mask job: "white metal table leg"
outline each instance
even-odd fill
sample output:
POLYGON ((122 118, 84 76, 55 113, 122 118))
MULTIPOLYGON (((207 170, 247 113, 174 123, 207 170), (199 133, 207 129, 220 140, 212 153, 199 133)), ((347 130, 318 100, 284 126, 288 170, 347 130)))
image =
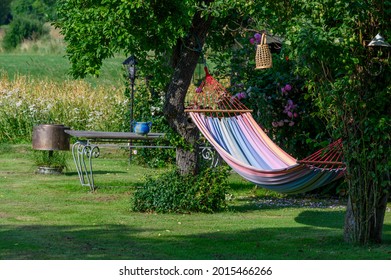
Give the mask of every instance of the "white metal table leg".
POLYGON ((74 161, 78 174, 81 185, 90 187, 91 191, 95 191, 96 187, 94 183, 93 171, 92 160, 94 158, 98 158, 100 154, 99 146, 95 145, 91 145, 89 141, 81 141, 79 140, 73 144, 72 149, 72 154, 74 161))

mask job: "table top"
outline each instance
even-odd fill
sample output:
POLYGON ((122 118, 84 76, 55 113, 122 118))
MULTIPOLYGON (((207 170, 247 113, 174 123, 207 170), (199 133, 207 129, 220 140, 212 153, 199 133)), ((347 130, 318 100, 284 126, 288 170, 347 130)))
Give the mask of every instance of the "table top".
POLYGON ((93 139, 100 139, 105 140, 103 139, 110 140, 108 139, 119 140, 155 140, 155 139, 164 137, 165 133, 149 133, 146 135, 142 135, 131 132, 117 132, 95 131, 91 131, 69 130, 65 130, 65 133, 78 138, 93 139))

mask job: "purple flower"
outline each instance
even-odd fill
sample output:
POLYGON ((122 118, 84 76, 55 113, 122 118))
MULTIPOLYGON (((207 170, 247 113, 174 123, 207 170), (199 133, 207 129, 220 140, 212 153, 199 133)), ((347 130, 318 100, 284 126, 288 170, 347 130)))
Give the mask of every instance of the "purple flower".
POLYGON ((286 92, 285 87, 282 87, 281 90, 281 91, 284 95, 286 92))
POLYGON ((260 41, 261 37, 261 34, 257 33, 256 34, 255 32, 254 37, 257 41, 260 41))
POLYGON ((256 39, 252 38, 248 41, 250 41, 250 44, 254 45, 255 44, 255 40, 256 39))
POLYGON ((292 120, 290 123, 289 121, 289 124, 287 125, 292 126, 295 124, 292 120))
POLYGON ((245 92, 241 92, 238 94, 238 98, 241 99, 246 98, 246 93, 245 92))
POLYGON ((199 88, 196 88, 195 92, 197 93, 201 93, 202 92, 202 88, 198 87, 199 88))
POLYGON ((286 92, 287 91, 289 91, 293 88, 292 87, 290 84, 286 84, 284 88, 286 92))
POLYGON ((291 111, 288 111, 287 113, 288 117, 292 118, 293 115, 291 111))

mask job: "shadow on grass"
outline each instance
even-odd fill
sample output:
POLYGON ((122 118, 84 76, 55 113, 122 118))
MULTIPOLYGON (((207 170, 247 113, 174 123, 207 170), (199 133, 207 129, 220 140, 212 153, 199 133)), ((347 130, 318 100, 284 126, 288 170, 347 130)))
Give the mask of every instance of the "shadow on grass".
MULTIPOLYGON (((370 249, 363 247, 353 247, 342 242, 342 230, 301 227, 281 228, 283 227, 267 228, 261 227, 249 230, 206 233, 183 235, 165 229, 137 228, 131 226, 106 224, 106 225, 82 226, 78 225, 68 226, 46 226, 42 225, 22 226, 2 226, 0 230, 0 259, 68 259, 72 260, 103 259, 171 259, 186 260, 203 259, 207 260, 214 259, 229 260, 238 259, 291 259, 295 260, 316 259, 389 259, 391 255, 391 231, 386 234, 387 243, 370 249)), ((307 213, 299 219, 311 216, 311 220, 315 219, 312 215, 320 213, 307 213)), ((330 227, 338 225, 331 223, 330 227)))
POLYGON ((343 228, 344 219, 345 211, 331 211, 331 212, 311 210, 307 210, 300 213, 295 219, 296 222, 302 224, 317 227, 322 227, 339 229, 343 228))
MULTIPOLYGON (((339 229, 343 227, 344 220, 345 216, 345 211, 335 211, 329 212, 312 210, 308 210, 300 213, 295 219, 296 222, 302 224, 310 226, 318 227, 337 228, 339 229)), ((384 224, 383 231, 387 232, 391 232, 391 225, 387 224, 384 224)))

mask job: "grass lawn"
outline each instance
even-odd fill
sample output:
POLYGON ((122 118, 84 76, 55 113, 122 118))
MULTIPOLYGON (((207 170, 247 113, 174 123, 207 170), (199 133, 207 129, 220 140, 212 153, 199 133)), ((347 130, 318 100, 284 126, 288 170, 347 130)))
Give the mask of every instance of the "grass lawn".
MULTIPOLYGON (((53 81, 72 80, 73 78, 69 75, 70 67, 70 63, 65 55, 30 53, 32 52, 9 54, 0 52, 0 72, 5 71, 12 80, 15 75, 29 76, 33 79, 42 79, 42 77, 47 77, 53 81)), ((125 80, 123 76, 125 72, 122 65, 123 60, 127 57, 114 57, 104 61, 99 77, 88 76, 85 80, 94 85, 119 86, 123 85, 125 80)))
POLYGON ((385 219, 383 244, 363 247, 347 245, 343 242, 344 202, 309 199, 302 197, 283 197, 254 187, 234 174, 230 178, 232 197, 228 211, 212 214, 170 214, 138 213, 130 211, 132 194, 144 177, 165 171, 161 169, 151 169, 129 164, 125 153, 107 149, 101 149, 101 157, 95 160, 96 184, 101 187, 93 194, 85 187, 81 187, 71 160, 70 169, 63 175, 35 175, 30 145, 4 145, 0 146, 0 259, 73 259, 77 260, 86 259, 181 259, 185 260, 276 259, 284 260, 331 259, 391 259, 391 213, 388 207, 385 219), (286 203, 282 206, 277 206, 282 202, 286 203))

